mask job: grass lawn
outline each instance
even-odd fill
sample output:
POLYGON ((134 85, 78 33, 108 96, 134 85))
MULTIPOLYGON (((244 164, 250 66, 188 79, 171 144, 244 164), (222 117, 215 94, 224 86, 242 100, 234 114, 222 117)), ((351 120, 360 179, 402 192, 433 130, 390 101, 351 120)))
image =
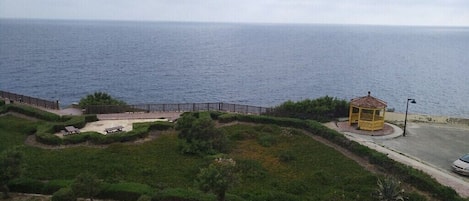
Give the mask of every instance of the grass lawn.
POLYGON ((36 126, 36 123, 20 118, 10 115, 0 116, 0 152, 11 147, 23 145, 25 140, 27 136, 33 133, 36 126))
MULTIPOLYGON (((228 193, 237 195, 247 200, 373 200, 371 194, 376 186, 376 177, 348 158, 297 130, 273 125, 234 125, 221 128, 228 134, 232 144, 231 152, 227 156, 236 160, 241 179, 239 184, 230 189, 228 193)), ((194 180, 200 169, 205 167, 214 159, 209 157, 181 155, 178 146, 180 142, 175 131, 165 131, 158 139, 141 144, 114 144, 104 148, 79 147, 49 150, 27 146, 21 147, 25 154, 25 176, 30 178, 44 180, 70 180, 83 171, 89 171, 96 174, 100 178, 110 183, 122 181, 146 184, 159 189, 168 187, 195 188, 194 180)), ((22 145, 27 135, 36 123, 10 116, 0 117, 0 151, 16 145, 22 145)))

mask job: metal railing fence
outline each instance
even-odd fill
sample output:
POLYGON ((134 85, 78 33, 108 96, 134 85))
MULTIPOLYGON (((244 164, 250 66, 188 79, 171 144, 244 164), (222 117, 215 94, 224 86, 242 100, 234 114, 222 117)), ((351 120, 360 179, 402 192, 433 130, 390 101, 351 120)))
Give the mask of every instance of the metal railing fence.
POLYGON ((112 113, 135 112, 183 112, 206 111, 214 111, 229 112, 245 114, 262 114, 268 112, 272 110, 272 108, 263 107, 246 105, 218 102, 220 103, 190 103, 168 104, 149 104, 127 105, 123 106, 109 105, 99 105, 87 106, 84 113, 93 114, 105 114, 112 113))
POLYGON ((12 102, 18 102, 36 106, 41 107, 48 109, 56 109, 56 110, 60 109, 58 101, 51 101, 32 97, 18 94, 4 91, 0 90, 0 98, 7 99, 12 102))

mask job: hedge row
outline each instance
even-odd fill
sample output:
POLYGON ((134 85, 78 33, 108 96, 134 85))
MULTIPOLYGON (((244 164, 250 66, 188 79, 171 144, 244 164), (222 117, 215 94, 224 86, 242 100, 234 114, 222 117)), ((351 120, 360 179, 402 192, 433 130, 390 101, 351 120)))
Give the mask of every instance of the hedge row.
POLYGON ((37 194, 52 194, 60 189, 70 185, 73 182, 70 180, 53 180, 46 182, 29 178, 18 178, 13 180, 8 183, 8 186, 12 192, 32 193, 37 194))
POLYGON ((237 114, 226 114, 217 116, 217 119, 221 122, 226 123, 234 121, 269 124, 272 124, 303 129, 311 133, 322 137, 349 150, 350 151, 362 157, 367 158, 370 163, 375 164, 385 169, 403 180, 403 181, 412 185, 418 189, 424 191, 429 192, 438 199, 445 200, 451 200, 455 201, 464 199, 459 196, 454 189, 442 185, 427 174, 421 171, 395 161, 391 159, 384 154, 371 149, 354 141, 349 140, 345 136, 334 130, 330 129, 315 121, 286 118, 280 118, 264 116, 245 115, 237 114))
MULTIPOLYGON (((194 189, 171 188, 160 190, 156 190, 149 186, 144 184, 125 182, 121 182, 119 183, 103 183, 102 191, 95 197, 101 199, 108 199, 124 201, 133 201, 138 200, 141 196, 151 197, 151 200, 160 201, 210 201, 215 200, 215 196, 211 194, 207 194, 194 189)), ((68 201, 73 200, 76 198, 70 188, 69 188, 73 180, 53 180, 45 182, 38 180, 27 178, 19 178, 9 182, 8 186, 12 192, 16 192, 40 194, 53 194, 52 201, 68 201)), ((227 200, 234 201, 241 201, 244 199, 231 195, 227 195, 227 200)))
POLYGON ((10 105, 6 105, 6 108, 7 112, 16 112, 22 114, 39 119, 47 121, 52 121, 56 122, 58 121, 62 121, 62 120, 61 116, 32 107, 27 106, 23 105, 9 104, 10 105))
MULTIPOLYGON (((52 145, 56 145, 65 144, 63 139, 53 134, 65 129, 66 126, 73 126, 77 128, 82 128, 89 122, 97 121, 98 120, 96 115, 83 115, 81 116, 65 116, 61 117, 61 121, 55 122, 46 122, 39 125, 37 129, 36 136, 36 140, 44 144, 52 145)), ((86 141, 89 138, 81 136, 76 138, 76 135, 73 135, 65 138, 70 138, 65 141, 69 144, 72 142, 78 143, 86 141), (87 138, 83 141, 81 138, 87 138)))
MULTIPOLYGON (((73 180, 53 180, 45 182, 38 180, 27 178, 20 178, 10 181, 8 184, 8 186, 12 192, 32 193, 37 194, 53 194, 55 198, 54 200, 65 200, 70 201, 66 199, 70 197, 70 190, 69 186, 72 184, 73 180)), ((102 187, 102 191, 98 194, 97 198, 118 200, 125 201, 134 201, 138 199, 141 195, 154 195, 154 190, 150 186, 142 184, 136 183, 131 183, 123 182, 121 183, 113 183, 115 184, 104 183, 102 187)))
POLYGON ((84 142, 89 141, 94 144, 108 144, 118 142, 122 142, 133 141, 138 139, 147 137, 150 130, 167 130, 173 128, 173 123, 165 122, 134 123, 132 131, 126 132, 117 133, 110 135, 103 135, 99 133, 95 132, 85 132, 78 134, 71 135, 61 138, 53 134, 59 132, 64 129, 65 125, 72 125, 78 128, 82 128, 88 120, 94 120, 93 115, 87 115, 85 116, 80 116, 81 120, 77 120, 75 117, 68 121, 63 123, 54 124, 50 123, 46 123, 39 126, 36 135, 36 140, 44 144, 53 145, 72 144, 76 144, 84 142))

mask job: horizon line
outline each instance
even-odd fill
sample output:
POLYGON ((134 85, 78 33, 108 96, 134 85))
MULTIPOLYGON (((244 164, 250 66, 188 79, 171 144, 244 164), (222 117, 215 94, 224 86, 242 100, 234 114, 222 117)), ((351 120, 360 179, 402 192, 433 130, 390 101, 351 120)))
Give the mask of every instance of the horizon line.
POLYGON ((399 24, 378 24, 356 23, 324 23, 318 22, 314 23, 300 22, 245 22, 223 21, 195 21, 171 20, 153 20, 143 19, 139 20, 133 19, 83 19, 61 18, 38 18, 4 17, 0 17, 0 20, 23 20, 52 21, 85 21, 90 22, 94 21, 99 22, 133 22, 156 23, 190 23, 213 24, 241 24, 264 25, 306 25, 337 26, 371 26, 394 27, 421 27, 423 28, 428 27, 439 28, 437 27, 446 28, 469 28, 469 25, 439 25, 399 24))

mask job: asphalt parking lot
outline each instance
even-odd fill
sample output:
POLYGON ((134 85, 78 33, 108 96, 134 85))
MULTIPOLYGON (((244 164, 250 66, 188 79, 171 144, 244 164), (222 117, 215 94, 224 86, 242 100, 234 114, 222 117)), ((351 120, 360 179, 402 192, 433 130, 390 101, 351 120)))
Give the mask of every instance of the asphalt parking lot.
POLYGON ((469 183, 469 177, 457 175, 451 171, 451 166, 452 162, 461 156, 469 152, 469 126, 450 124, 428 123, 408 123, 406 135, 391 139, 374 139, 373 141, 378 144, 382 145, 397 152, 407 155, 429 165, 444 171, 461 178, 465 181, 469 183))

